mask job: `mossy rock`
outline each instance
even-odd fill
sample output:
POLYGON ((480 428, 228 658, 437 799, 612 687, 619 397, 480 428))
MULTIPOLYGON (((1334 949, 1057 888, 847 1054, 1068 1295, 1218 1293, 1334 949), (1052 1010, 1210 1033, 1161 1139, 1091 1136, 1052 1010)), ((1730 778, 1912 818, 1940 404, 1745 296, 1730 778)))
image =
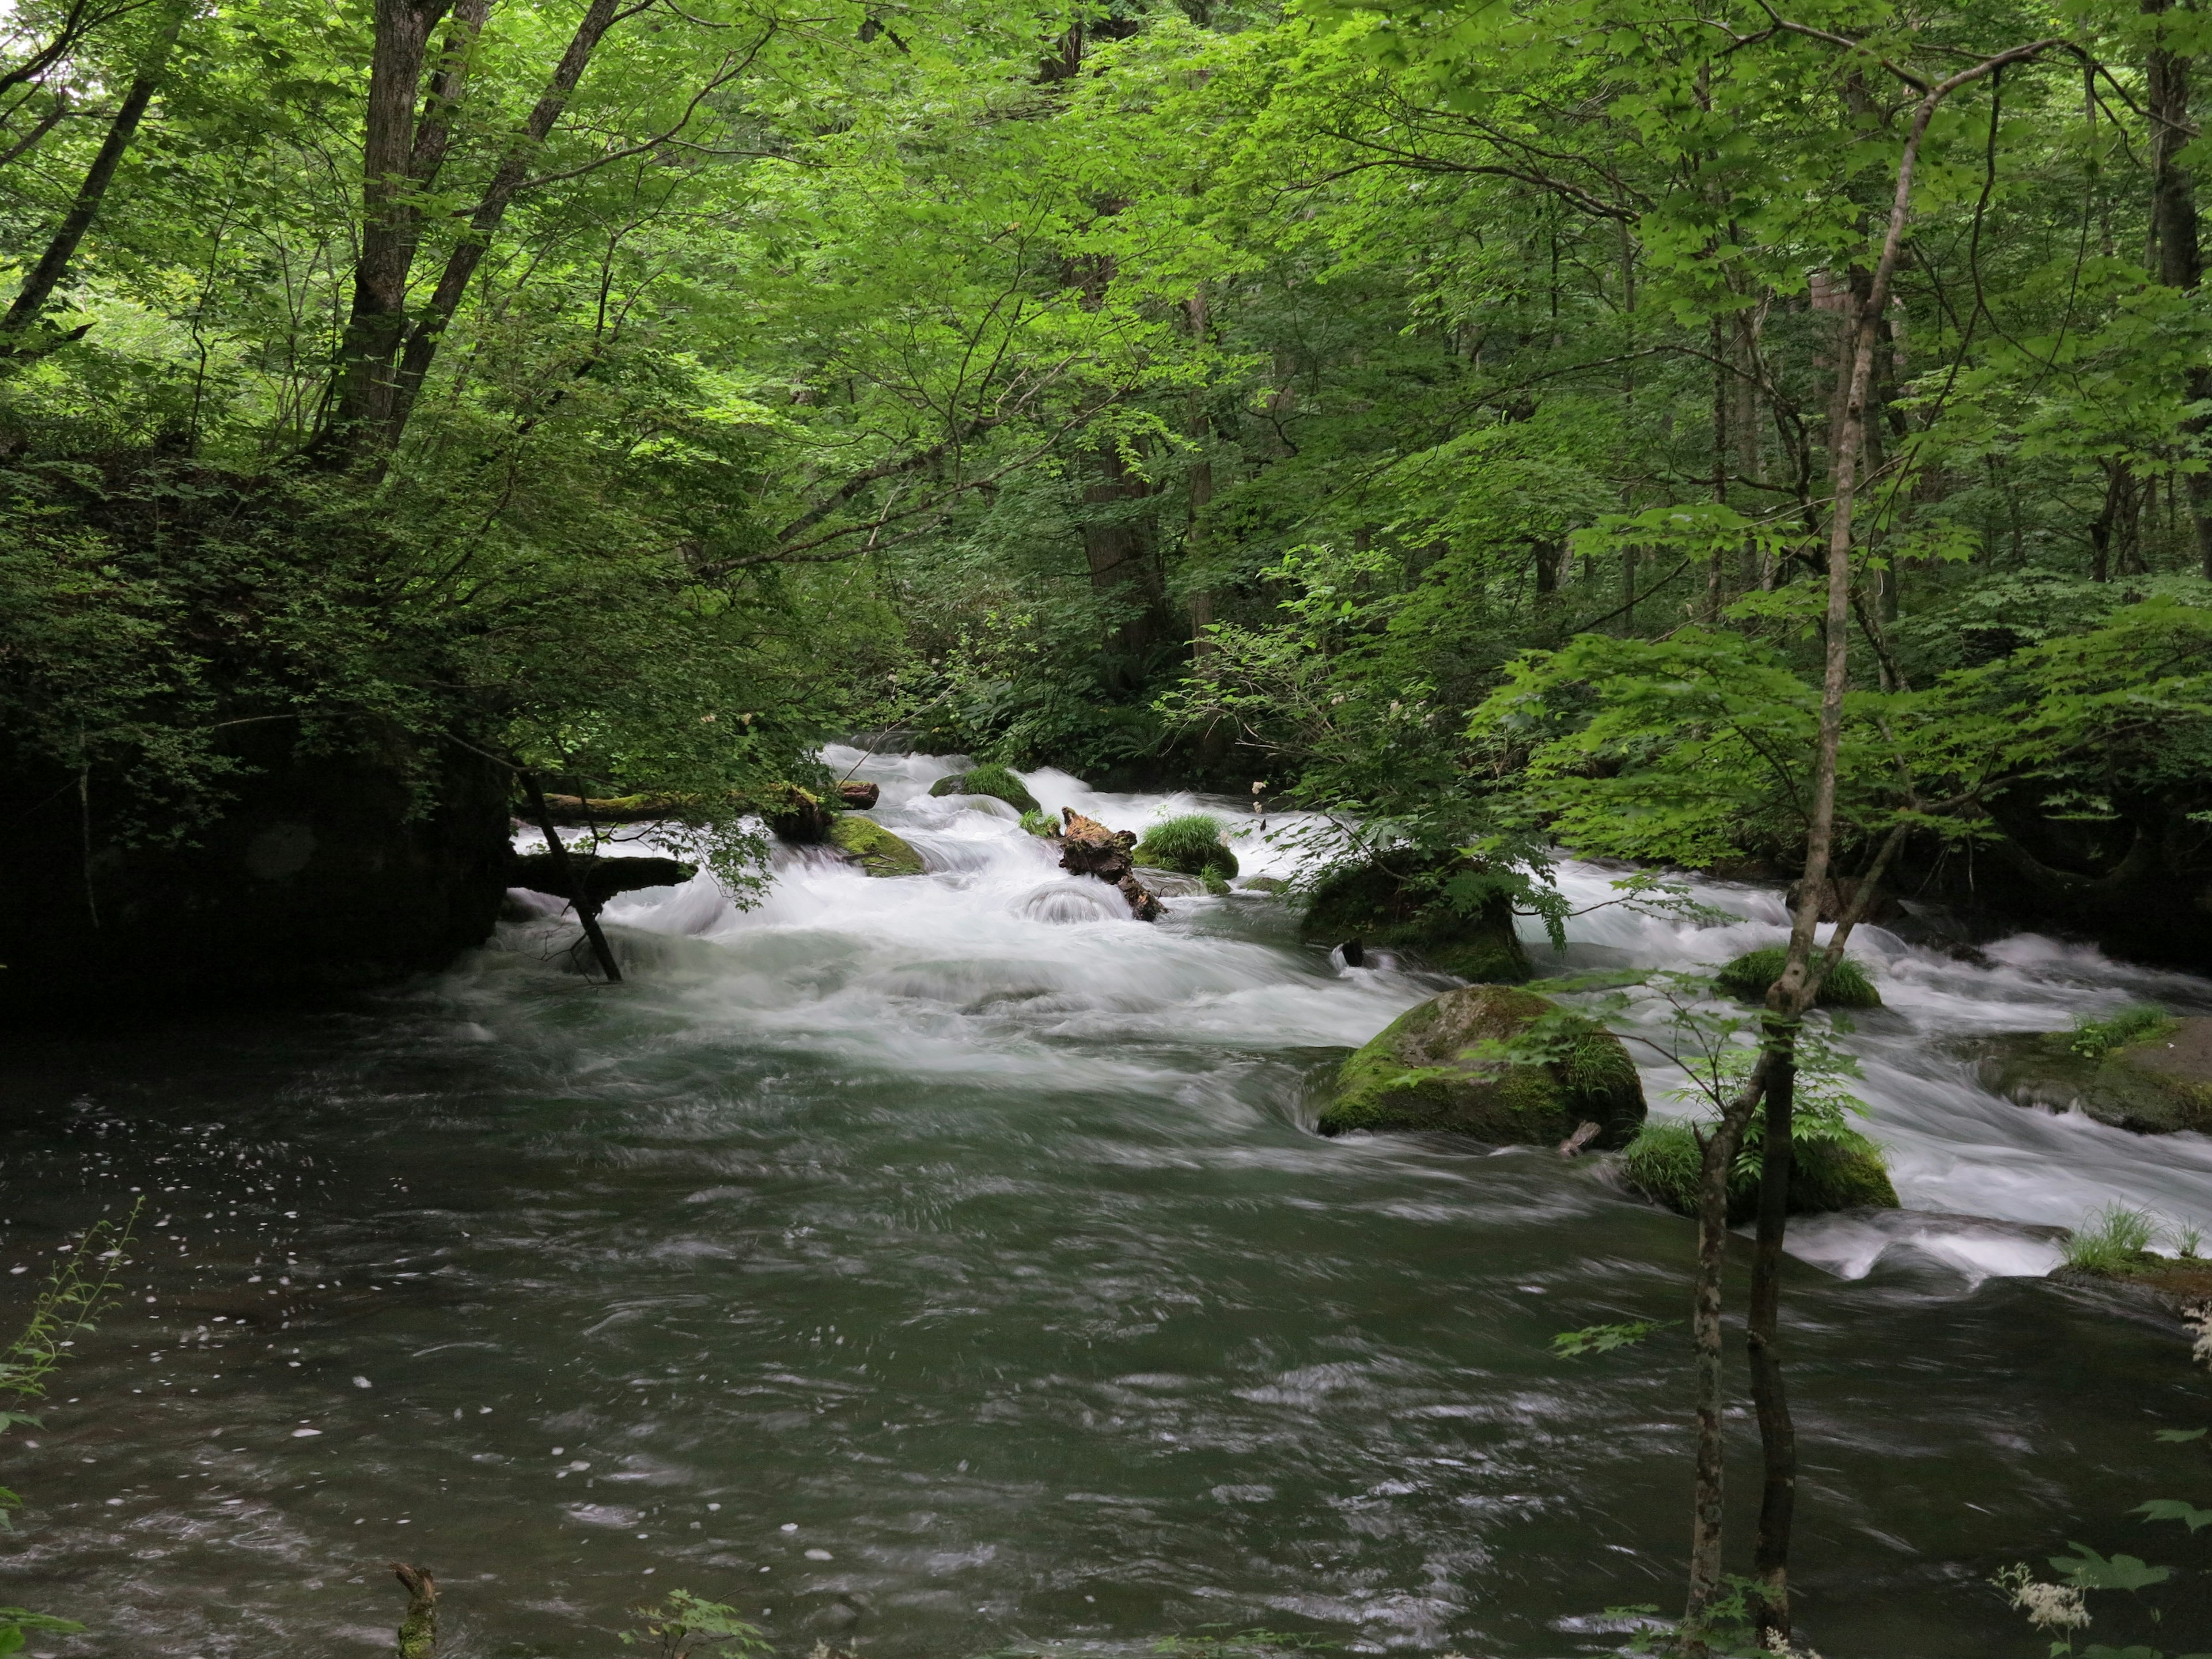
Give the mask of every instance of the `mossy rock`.
POLYGON ((1011 770, 1001 765, 987 764, 940 779, 930 788, 933 798, 963 794, 983 795, 1000 799, 1024 815, 1041 811, 1040 804, 1011 770))
POLYGON ((1601 1126, 1596 1145, 1613 1148, 1627 1143, 1644 1120, 1646 1108, 1635 1067, 1618 1039, 1592 1025, 1581 1032, 1564 1058, 1536 1065, 1472 1059, 1466 1051, 1486 1040, 1511 1038, 1555 1006, 1535 994, 1498 985, 1475 985, 1449 991, 1408 1011, 1343 1063, 1317 1127, 1327 1135, 1353 1130, 1449 1130, 1495 1144, 1558 1145, 1587 1121, 1601 1126))
POLYGON ((1288 890, 1289 883, 1282 878, 1263 875, 1246 878, 1237 884, 1241 890, 1280 896, 1288 890))
POLYGON ((922 874, 926 866, 920 854, 908 843, 874 821, 855 813, 839 814, 830 824, 826 839, 871 877, 902 877, 922 874))
MULTIPOLYGON (((1880 1149, 1871 1139, 1851 1130, 1838 1137, 1798 1140, 1794 1146, 1787 1206, 1791 1214, 1815 1214, 1854 1208, 1901 1208, 1880 1149)), ((1622 1152, 1621 1173, 1631 1185, 1668 1208, 1693 1218, 1697 1214, 1701 1155, 1690 1125, 1678 1121, 1647 1122, 1622 1152)), ((1731 1225, 1741 1225, 1756 1217, 1758 1173, 1740 1161, 1729 1184, 1729 1217, 1731 1225)))
MULTIPOLYGON (((1770 987, 1781 973, 1788 955, 1784 947, 1776 945, 1749 952, 1724 965, 1715 976, 1721 989, 1746 1000, 1763 1003, 1770 987)), ((1847 955, 1839 960, 1824 980, 1814 1006, 1822 1007, 1871 1008, 1882 1006, 1881 998, 1861 964, 1847 955)))
POLYGON ((2212 1132, 2212 1016, 2172 1020, 2165 1029, 2093 1058, 2075 1051, 2073 1032, 2008 1034, 1977 1040, 1969 1045, 1982 1086, 2017 1103, 2062 1112, 2077 1108, 2099 1122, 2142 1133, 2164 1133, 2184 1130, 2212 1132))
POLYGON ((1136 864, 1226 883, 1240 872, 1236 854, 1223 842, 1223 822, 1211 815, 1200 813, 1172 817, 1152 825, 1133 850, 1136 864))
POLYGON ((1310 942, 1334 945, 1353 939, 1401 953, 1438 971, 1477 982, 1517 985, 1533 977, 1533 968, 1515 931, 1510 901, 1501 893, 1472 914, 1461 914, 1439 896, 1437 884, 1458 874, 1475 873, 1474 866, 1454 854, 1425 859, 1408 853, 1402 860, 1354 866, 1329 873, 1313 887, 1300 925, 1301 935, 1310 942))

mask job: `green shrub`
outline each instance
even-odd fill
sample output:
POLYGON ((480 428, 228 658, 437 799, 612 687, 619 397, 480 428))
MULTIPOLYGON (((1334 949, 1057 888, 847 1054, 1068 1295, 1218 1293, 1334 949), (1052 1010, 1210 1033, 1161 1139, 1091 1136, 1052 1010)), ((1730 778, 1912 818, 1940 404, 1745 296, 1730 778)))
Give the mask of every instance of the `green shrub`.
POLYGON ((2102 1020, 2085 1017, 2076 1020, 2069 1045, 2074 1053, 2092 1060, 2100 1060, 2115 1048, 2164 1034, 2175 1022, 2162 1007, 2147 1003, 2124 1006, 2102 1020))
POLYGON ((1024 815, 1042 811, 1040 804, 1012 771, 1002 765, 987 763, 964 773, 948 775, 933 786, 929 793, 935 798, 957 794, 977 794, 999 799, 1024 815))
MULTIPOLYGON (((1817 1213, 1856 1207, 1899 1208, 1879 1146, 1858 1131, 1818 1116, 1793 1121, 1793 1156, 1787 1203, 1790 1213, 1817 1213)), ((1685 1217, 1697 1215, 1702 1156, 1691 1125, 1679 1121, 1648 1121, 1622 1152, 1622 1172, 1631 1186, 1685 1217)), ((1762 1117, 1754 1114, 1729 1179, 1729 1218, 1731 1224, 1741 1224, 1755 1216, 1764 1132, 1762 1117)))
MULTIPOLYGON (((1747 1001, 1763 1001, 1771 985, 1781 974, 1787 956, 1785 947, 1775 946, 1751 951, 1726 964, 1715 976, 1719 988, 1747 1001)), ((1881 1006, 1881 998, 1859 963, 1847 956, 1839 960, 1824 980, 1815 1004, 1826 1007, 1865 1008, 1881 1006)))
POLYGON ((2080 1271, 2103 1275, 2124 1275, 2142 1266, 2149 1245, 2158 1229, 2147 1211, 2113 1203, 2091 1215, 2084 1227, 2070 1234, 2064 1247, 2067 1265, 2080 1271))
POLYGON ((1151 826, 1133 851, 1136 863, 1194 876, 1212 874, 1224 881, 1237 876, 1239 866, 1234 854, 1222 842, 1223 822, 1209 814, 1197 813, 1168 818, 1151 826))

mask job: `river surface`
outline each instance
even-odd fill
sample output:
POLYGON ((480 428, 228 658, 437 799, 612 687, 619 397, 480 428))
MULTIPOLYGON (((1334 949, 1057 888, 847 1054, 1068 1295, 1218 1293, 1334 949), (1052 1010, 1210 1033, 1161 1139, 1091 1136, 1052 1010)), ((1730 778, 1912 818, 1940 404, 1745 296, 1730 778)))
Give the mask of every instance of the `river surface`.
MULTIPOLYGON (((1678 1609, 1686 1530, 1689 1352, 1679 1324, 1637 1350, 1567 1361, 1549 1348, 1562 1329, 1686 1312, 1691 1225, 1614 1190, 1595 1164, 1429 1137, 1318 1138, 1307 1092, 1318 1067, 1445 982, 1300 946, 1278 898, 1180 896, 1148 927, 1098 883, 1070 880, 996 802, 926 795, 948 762, 894 756, 860 763, 933 872, 889 881, 786 852, 764 903, 735 911, 708 878, 616 902, 607 916, 632 978, 606 988, 577 973, 557 919, 518 920, 448 974, 338 1013, 269 1015, 20 1046, 2 1062, 10 1116, 0 1154, 0 1314, 15 1317, 69 1231, 147 1203, 125 1301, 77 1346, 43 1417, 0 1447, 0 1480, 27 1501, 0 1554, 0 1599, 84 1619, 93 1635, 33 1642, 32 1653, 287 1659, 386 1651, 403 1602, 384 1563, 419 1561, 441 1576, 449 1656, 611 1655, 628 1607, 678 1586, 738 1605, 793 1656, 823 1637, 884 1659, 1047 1650, 1146 1654, 1159 1638, 1267 1627, 1351 1648, 1533 1659, 1617 1648, 1638 1603, 1678 1609)), ((2212 1140, 2139 1138, 1990 1097, 1944 1044, 1972 1031, 2040 1029, 2142 996, 2212 1010, 2212 984, 2021 936, 1974 964, 1869 930, 1860 945, 1889 1004, 1847 1040, 1909 1214, 1798 1227, 1785 1316, 1804 1468, 1796 1551, 1803 1632, 1832 1659, 2041 1653, 1983 1579, 2072 1540, 2145 1551, 2130 1506, 2185 1485, 2152 1431, 2207 1421, 2212 1392, 2172 1326, 2042 1279, 2057 1251, 2037 1231, 2121 1200, 2212 1232, 2212 1140)), ((1717 962, 1783 933, 1772 892, 1701 883, 1741 923, 1701 927, 1603 908, 1575 921, 1566 967, 1717 962)), ((1192 798, 1109 795, 1039 772, 1036 793, 1135 830, 1192 798)), ((1606 872, 1569 864, 1561 878, 1578 903, 1612 897, 1606 872)), ((1756 1440, 1739 1415, 1735 1498, 1751 1495, 1756 1440)), ((1288 868, 1290 854, 1246 838, 1246 873, 1288 868)))

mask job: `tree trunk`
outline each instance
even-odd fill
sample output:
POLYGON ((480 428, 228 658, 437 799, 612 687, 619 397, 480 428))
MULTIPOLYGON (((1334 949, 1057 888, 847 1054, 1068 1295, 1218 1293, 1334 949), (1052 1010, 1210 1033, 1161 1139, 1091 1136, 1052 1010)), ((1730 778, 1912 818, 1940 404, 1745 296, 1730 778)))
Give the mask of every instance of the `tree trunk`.
MULTIPOLYGON (((189 8, 176 4, 163 16, 69 210, 0 322, 0 336, 21 335, 37 323, 68 271, 76 252, 97 216, 115 173, 163 78, 189 8)), ((0 355, 10 354, 15 348, 3 347, 0 355)))
MULTIPOLYGON (((2146 88, 2152 166, 2152 234, 2156 244, 2158 280, 2166 287, 2194 291, 2203 278, 2198 222, 2192 173, 2178 164, 2178 155, 2191 137, 2189 108, 2191 60, 2154 45, 2146 56, 2146 88)), ((2185 483, 2198 562, 2206 577, 2212 580, 2212 477, 2202 471, 2187 474, 2185 483)), ((2212 398, 2212 370, 2197 367, 2186 372, 2184 390, 2191 402, 2212 398)), ((2199 416, 2182 423, 2181 434, 2193 443, 2202 440, 2208 428, 2208 417, 2199 416)), ((2171 0, 2142 0, 2142 11, 2156 17, 2170 10, 2171 0)))
POLYGON ((532 772, 519 771, 518 775, 532 805, 533 817, 546 840, 549 851, 595 957, 610 983, 621 983, 619 967, 598 922, 597 908, 591 902, 586 885, 555 826, 548 803, 532 772))
POLYGON ((1753 1267, 1747 1315, 1747 1358, 1762 1448, 1762 1492, 1754 1563, 1758 1601, 1756 1621, 1761 1637, 1779 1636, 1786 1644, 1791 1630, 1787 1571, 1796 1470, 1794 1428, 1788 1407, 1778 1345, 1781 1259, 1787 1220, 1788 1188, 1793 1156, 1794 1034, 1781 1030, 1773 1036, 1774 1061, 1765 1090, 1765 1123, 1753 1267))

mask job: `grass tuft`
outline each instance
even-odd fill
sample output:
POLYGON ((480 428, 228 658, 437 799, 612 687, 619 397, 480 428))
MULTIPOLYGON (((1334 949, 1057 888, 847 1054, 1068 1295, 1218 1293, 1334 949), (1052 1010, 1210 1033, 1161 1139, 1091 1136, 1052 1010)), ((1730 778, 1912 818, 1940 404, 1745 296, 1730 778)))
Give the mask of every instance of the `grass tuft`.
POLYGON ((1149 827, 1133 853, 1136 863, 1194 876, 1212 874, 1224 882, 1239 873, 1236 855, 1222 842, 1223 821, 1208 814, 1194 813, 1168 818, 1149 827))
POLYGON ((2126 1006, 2101 1020, 2086 1017, 2076 1020, 2069 1044, 2073 1052, 2090 1060, 2100 1060, 2115 1048, 2162 1034, 2175 1023, 2163 1008, 2150 1003, 2126 1006))
POLYGON ((2114 1203, 2092 1214, 2083 1227, 2070 1234, 2065 1246, 2066 1265, 2084 1272, 2109 1276, 2124 1275, 2138 1269, 2158 1229, 2149 1212, 2114 1203))

